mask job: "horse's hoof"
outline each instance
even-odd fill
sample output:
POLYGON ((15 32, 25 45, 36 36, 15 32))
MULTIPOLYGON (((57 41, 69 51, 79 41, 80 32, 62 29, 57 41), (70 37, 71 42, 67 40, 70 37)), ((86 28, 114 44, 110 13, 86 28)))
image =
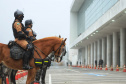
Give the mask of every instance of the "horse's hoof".
POLYGON ((45 82, 41 84, 47 84, 45 82))

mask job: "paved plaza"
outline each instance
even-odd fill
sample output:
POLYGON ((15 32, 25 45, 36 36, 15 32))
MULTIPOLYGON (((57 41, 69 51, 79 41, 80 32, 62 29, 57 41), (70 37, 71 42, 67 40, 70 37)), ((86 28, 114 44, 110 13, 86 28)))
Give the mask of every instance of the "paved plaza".
MULTIPOLYGON (((112 71, 98 70, 83 68, 73 67, 69 67, 55 66, 51 66, 50 69, 47 70, 46 80, 46 84, 126 84, 126 72, 120 72, 112 71)), ((25 84, 26 78, 26 77, 23 78, 17 81, 18 84, 25 84)))

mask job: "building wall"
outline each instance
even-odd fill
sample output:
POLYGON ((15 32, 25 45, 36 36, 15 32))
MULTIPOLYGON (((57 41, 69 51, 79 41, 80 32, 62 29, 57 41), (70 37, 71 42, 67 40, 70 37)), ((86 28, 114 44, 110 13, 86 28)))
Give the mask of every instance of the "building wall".
MULTIPOLYGON (((77 36, 77 32, 74 31, 78 31, 76 30, 80 28, 77 28, 77 24, 78 26, 77 22, 79 22, 75 20, 77 20, 77 14, 79 12, 75 12, 71 11, 71 14, 76 16, 72 16, 70 22, 71 20, 70 24, 71 22, 70 27, 70 40, 71 38, 70 43, 70 48, 74 46, 76 45, 74 44, 76 44, 80 41, 84 39, 93 32, 98 29, 99 29, 106 23, 119 13, 124 10, 125 10, 126 7, 125 2, 126 4, 126 0, 118 0, 118 2, 114 5, 107 11, 105 11, 107 12, 103 14, 99 19, 94 22, 96 23, 93 23, 90 27, 89 25, 89 29, 88 27, 78 38, 77 36), (75 17, 76 19, 74 19, 75 17), (76 33, 73 33, 74 32, 76 33)), ((111 0, 113 1, 115 0, 111 0)))
POLYGON ((69 55, 68 59, 71 63, 72 61, 72 65, 77 65, 78 57, 78 49, 70 49, 69 51, 69 55))
POLYGON ((82 52, 79 51, 77 56, 77 61, 80 61, 84 63, 83 65, 91 65, 95 66, 95 60, 97 60, 97 65, 99 64, 99 60, 100 58, 103 59, 104 65, 103 63, 103 67, 105 67, 106 63, 108 67, 111 67, 111 64, 115 69, 116 65, 119 65, 122 69, 125 63, 126 66, 126 43, 125 45, 126 39, 126 25, 122 22, 126 22, 125 20, 126 19, 125 16, 126 16, 124 12, 126 9, 126 0, 92 0, 92 2, 89 0, 85 0, 83 4, 79 10, 77 11, 79 12, 72 12, 70 13, 76 15, 70 19, 72 20, 76 18, 76 21, 71 21, 71 32, 76 30, 76 33, 72 33, 70 37, 72 39, 70 44, 70 48, 74 49, 74 48, 79 50, 83 48, 82 52), (107 29, 106 28, 109 27, 110 29, 105 30, 109 32, 108 34, 103 34, 108 32, 102 32, 102 33, 91 38, 90 36, 90 40, 85 38, 97 30, 107 29), (121 21, 117 24, 113 24, 112 21, 113 18, 117 20, 117 19, 121 21), (111 27, 115 27, 115 31, 114 29, 110 34, 110 31, 111 27), (116 26, 119 26, 118 30, 117 32, 116 26), (108 25, 112 24, 115 26, 110 26, 108 25), (88 4, 86 7, 86 3, 88 4), (122 18, 123 16, 125 19, 122 18), (76 22, 75 23, 75 24, 72 23, 76 22), (82 55, 79 54, 83 53, 82 54, 82 55), (83 41, 82 43, 80 42, 83 41), (77 46, 80 45, 82 46, 77 46), (92 60, 93 57, 93 62, 92 60), (83 52, 84 50, 84 54, 83 52), (106 26, 107 24, 107 27, 106 26), (115 46, 116 45, 118 46, 115 46), (95 52, 92 52, 93 51, 95 52), (95 54, 92 54, 93 53, 95 54), (83 57, 80 57, 81 56, 83 57))
POLYGON ((78 29, 77 27, 78 33, 77 31, 78 35, 78 36, 82 33, 97 20, 108 10, 119 0, 85 0, 84 4, 83 4, 78 13, 78 29))
POLYGON ((70 43, 72 43, 77 37, 77 13, 75 13, 71 12, 70 15, 70 27, 71 25, 70 30, 70 43))
POLYGON ((78 36, 82 34, 86 28, 85 29, 86 17, 88 17, 84 14, 86 14, 86 11, 93 1, 94 0, 85 0, 85 1, 79 11, 77 16, 78 18, 78 33, 77 31, 78 35, 78 36))

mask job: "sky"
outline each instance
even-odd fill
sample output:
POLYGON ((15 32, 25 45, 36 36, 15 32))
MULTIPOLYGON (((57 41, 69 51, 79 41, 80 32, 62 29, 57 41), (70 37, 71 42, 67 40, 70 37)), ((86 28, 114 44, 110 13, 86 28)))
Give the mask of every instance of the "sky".
POLYGON ((67 46, 69 46, 69 42, 70 18, 70 9, 72 1, 73 0, 0 0, 0 43, 8 44, 9 40, 14 40, 12 28, 12 24, 14 20, 14 12, 18 9, 24 12, 24 18, 23 23, 28 19, 32 19, 33 21, 33 29, 37 34, 37 39, 39 39, 52 36, 57 36, 61 35, 61 37, 66 38, 67 38, 67 42, 66 40, 67 46))

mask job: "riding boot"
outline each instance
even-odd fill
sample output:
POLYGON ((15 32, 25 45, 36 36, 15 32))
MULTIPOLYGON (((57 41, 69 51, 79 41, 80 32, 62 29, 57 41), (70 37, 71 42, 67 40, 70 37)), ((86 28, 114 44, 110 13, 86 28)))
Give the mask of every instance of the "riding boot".
POLYGON ((30 67, 28 63, 29 63, 29 59, 31 52, 32 51, 27 50, 29 51, 26 51, 23 57, 23 69, 26 70, 32 69, 34 67, 30 67))

